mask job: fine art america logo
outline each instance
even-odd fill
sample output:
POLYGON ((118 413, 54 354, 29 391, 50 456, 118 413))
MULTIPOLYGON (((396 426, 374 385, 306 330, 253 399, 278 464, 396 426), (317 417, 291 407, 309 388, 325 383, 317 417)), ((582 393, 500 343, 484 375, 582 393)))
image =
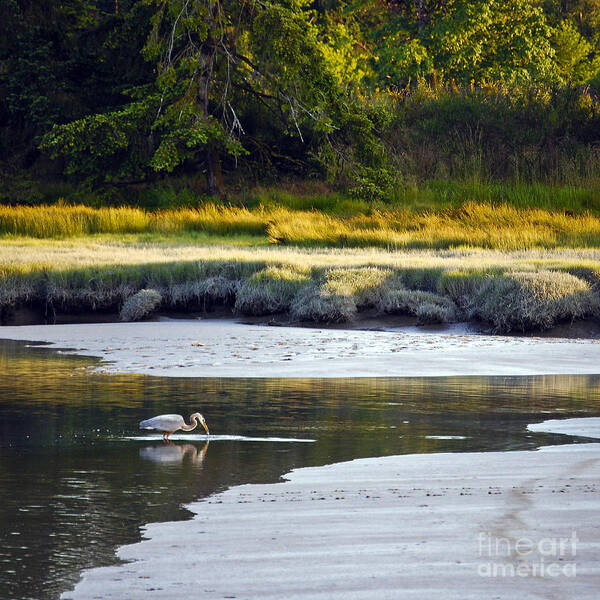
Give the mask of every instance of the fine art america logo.
POLYGON ((528 537, 514 538, 497 536, 488 532, 480 532, 478 538, 478 551, 480 559, 477 570, 480 577, 534 577, 539 578, 576 577, 576 555, 578 538, 574 530, 569 537, 549 537, 534 539, 528 537))

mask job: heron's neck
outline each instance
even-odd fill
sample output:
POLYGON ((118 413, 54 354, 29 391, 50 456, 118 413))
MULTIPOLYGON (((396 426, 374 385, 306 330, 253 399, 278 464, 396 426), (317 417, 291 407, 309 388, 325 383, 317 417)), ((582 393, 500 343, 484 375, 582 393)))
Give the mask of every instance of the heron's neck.
POLYGON ((190 425, 185 424, 185 423, 181 426, 181 430, 185 431, 189 431, 192 430, 196 428, 198 423, 198 418, 194 417, 190 425))

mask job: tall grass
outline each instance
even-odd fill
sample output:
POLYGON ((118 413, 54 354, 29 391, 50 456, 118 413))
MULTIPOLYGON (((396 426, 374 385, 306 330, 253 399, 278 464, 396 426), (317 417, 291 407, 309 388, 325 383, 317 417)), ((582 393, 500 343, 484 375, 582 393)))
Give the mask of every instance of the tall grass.
POLYGON ((310 246, 363 247, 375 246, 389 249, 478 247, 504 250, 565 247, 580 248, 600 247, 600 218, 587 214, 573 215, 563 212, 516 208, 507 204, 496 205, 468 202, 458 207, 437 211, 412 211, 405 209, 371 210, 348 217, 331 215, 318 211, 295 210, 279 207, 250 209, 242 207, 209 204, 196 209, 149 212, 134 208, 94 208, 77 206, 0 207, 0 234, 41 238, 64 238, 105 233, 116 234, 158 233, 170 236, 192 232, 226 236, 239 235, 260 236, 275 244, 310 246))
POLYGON ((487 181, 476 178, 466 179, 434 179, 419 183, 406 181, 403 185, 396 187, 393 193, 392 204, 406 207, 412 210, 441 210, 461 207, 466 201, 497 206, 504 205, 524 209, 536 208, 556 212, 567 212, 571 214, 587 213, 600 217, 600 185, 553 185, 548 183, 536 182, 487 181))
POLYGON ((543 211, 539 209, 519 209, 506 205, 496 206, 468 203, 459 208, 436 212, 414 213, 410 211, 374 211, 370 214, 341 219, 320 213, 297 212, 288 214, 283 218, 275 218, 269 223, 268 230, 269 239, 275 243, 314 246, 362 247, 377 246, 389 249, 418 248, 448 248, 471 247, 511 250, 518 249, 568 247, 600 247, 600 219, 589 215, 571 216, 564 213, 543 211))
POLYGON ((264 210, 260 208, 253 211, 239 207, 229 207, 209 204, 196 209, 185 209, 150 212, 142 209, 129 207, 111 208, 95 208, 84 206, 45 205, 36 207, 20 206, 0 206, 0 234, 41 238, 61 238, 104 233, 118 234, 133 233, 159 233, 174 234, 183 232, 200 231, 225 235, 238 234, 260 235, 265 233, 268 219, 264 210))
POLYGON ((600 125, 600 102, 596 93, 588 88, 568 87, 552 89, 542 85, 509 86, 503 83, 458 87, 451 82, 432 84, 422 83, 396 93, 377 93, 371 100, 371 109, 375 114, 387 116, 381 136, 387 155, 403 180, 423 182, 434 180, 529 183, 543 182, 553 184, 580 185, 596 189, 600 183, 600 153, 597 142, 600 125))

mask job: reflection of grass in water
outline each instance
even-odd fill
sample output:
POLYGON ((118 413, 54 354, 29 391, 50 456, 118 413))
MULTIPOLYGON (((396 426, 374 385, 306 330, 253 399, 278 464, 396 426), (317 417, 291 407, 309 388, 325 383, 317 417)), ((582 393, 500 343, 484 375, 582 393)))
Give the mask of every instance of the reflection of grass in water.
MULTIPOLYGON (((498 411, 532 412, 560 408, 571 410, 584 410, 594 405, 592 400, 600 397, 600 376, 554 375, 522 377, 479 377, 330 379, 310 378, 208 378, 204 379, 168 378, 139 375, 111 375, 96 373, 88 369, 99 363, 95 358, 61 354, 49 348, 28 348, 24 342, 2 341, 0 346, 0 404, 22 403, 87 406, 91 397, 98 398, 108 406, 134 408, 143 405, 144 411, 164 412, 160 389, 169 389, 172 397, 181 399, 182 406, 235 402, 248 386, 255 390, 253 404, 268 409, 270 405, 282 403, 336 420, 350 398, 355 398, 363 408, 376 409, 378 415, 411 409, 423 414, 451 411, 463 412, 498 411), (60 390, 59 395, 49 394, 44 390, 60 390), (313 405, 312 398, 320 398, 319 402, 313 405)), ((291 430, 298 425, 290 422, 291 430)))

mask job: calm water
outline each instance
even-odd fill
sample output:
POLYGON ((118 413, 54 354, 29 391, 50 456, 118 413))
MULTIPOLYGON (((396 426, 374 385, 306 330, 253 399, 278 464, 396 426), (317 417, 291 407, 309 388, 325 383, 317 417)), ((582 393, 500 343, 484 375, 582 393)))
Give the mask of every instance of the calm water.
POLYGON ((190 517, 183 504, 239 483, 276 481, 293 467, 324 464, 360 457, 420 452, 530 449, 543 444, 573 442, 569 437, 527 433, 525 424, 559 416, 595 416, 600 414, 600 376, 492 377, 331 380, 309 379, 186 379, 91 374, 92 359, 58 354, 43 348, 26 348, 22 343, 0 342, 0 597, 8 599, 53 598, 76 583, 83 568, 115 563, 115 547, 140 540, 139 526, 150 521, 184 519, 190 517), (214 441, 207 446, 201 441, 173 443, 125 439, 139 434, 135 426, 140 419, 169 411, 186 415, 202 410, 213 434, 313 439, 315 443, 214 441))

